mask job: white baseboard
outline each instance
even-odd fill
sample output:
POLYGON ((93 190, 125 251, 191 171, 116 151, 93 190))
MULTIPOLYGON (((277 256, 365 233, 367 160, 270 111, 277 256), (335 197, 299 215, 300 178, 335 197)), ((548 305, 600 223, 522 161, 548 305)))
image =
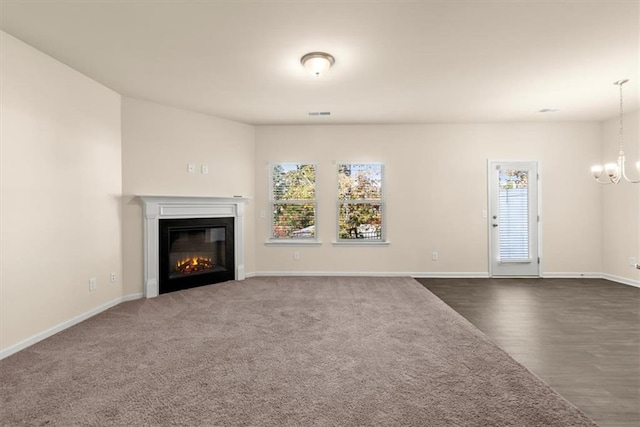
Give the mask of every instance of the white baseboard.
POLYGON ((490 277, 488 272, 459 272, 455 273, 443 272, 418 272, 414 273, 410 273, 411 277, 416 278, 488 278, 490 277))
POLYGON ((578 278, 603 279, 618 283, 636 287, 640 287, 640 281, 604 273, 586 273, 564 272, 551 272, 549 273, 545 273, 541 276, 544 278, 571 278, 573 279, 578 278))
POLYGON ((541 274, 541 278, 566 278, 575 279, 580 278, 599 279, 603 279, 603 273, 587 272, 545 272, 541 274))
POLYGON ((619 283, 636 287, 640 288, 640 280, 636 280, 617 276, 608 274, 603 274, 602 277, 607 280, 613 281, 619 283))
POLYGON ((137 294, 132 294, 125 296, 122 297, 122 302, 125 302, 139 299, 143 298, 143 293, 135 293, 137 294))
POLYGON ((435 272, 381 272, 363 271, 359 272, 347 271, 257 271, 251 275, 258 277, 263 276, 340 276, 351 277, 355 276, 384 277, 402 277, 425 278, 485 278, 489 277, 487 272, 467 272, 457 273, 435 272))
MULTIPOLYGON (((369 271, 357 272, 331 271, 257 271, 246 275, 246 277, 275 276, 347 276, 396 277, 429 278, 489 278, 489 272, 373 272, 369 271)), ((640 281, 607 274, 591 272, 545 272, 539 277, 544 278, 569 278, 576 279, 580 278, 595 279, 605 279, 611 281, 636 287, 640 287, 640 281)))
POLYGON ((402 274, 397 272, 354 272, 318 271, 257 271, 254 275, 258 277, 275 276, 351 276, 349 277, 358 276, 378 276, 376 277, 385 276, 410 276, 406 273, 402 274))
POLYGON ((1 360, 53 335, 79 323, 98 314, 123 302, 138 299, 142 297, 141 293, 117 298, 101 305, 73 318, 63 322, 38 334, 32 336, 18 343, 0 351, 0 360, 1 360))

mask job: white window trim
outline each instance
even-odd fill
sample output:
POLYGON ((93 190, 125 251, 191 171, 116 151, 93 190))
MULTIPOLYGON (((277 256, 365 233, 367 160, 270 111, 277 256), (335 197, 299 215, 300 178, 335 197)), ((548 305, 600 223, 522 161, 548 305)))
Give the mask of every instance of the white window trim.
POLYGON ((268 162, 268 192, 269 196, 268 205, 268 237, 265 242, 265 246, 318 246, 323 243, 318 239, 318 187, 317 183, 318 163, 311 161, 284 161, 280 162, 268 162), (273 168, 278 165, 313 165, 316 173, 315 190, 315 198, 311 200, 290 200, 285 202, 292 204, 314 204, 314 213, 315 237, 300 237, 278 238, 272 237, 273 227, 273 206, 276 202, 273 193, 273 168))
POLYGON ((332 243, 333 246, 387 246, 391 244, 387 239, 386 201, 386 165, 382 162, 369 162, 347 161, 335 161, 335 182, 334 186, 336 193, 336 199, 335 212, 336 216, 335 225, 336 223, 335 239, 332 243), (382 227, 381 240, 375 240, 339 239, 340 226, 339 211, 340 205, 344 203, 337 197, 337 192, 339 183, 338 179, 339 173, 339 166, 346 164, 371 165, 381 165, 381 183, 382 185, 380 201, 368 200, 350 200, 349 203, 356 203, 361 202, 374 204, 376 201, 381 207, 382 211, 381 216, 382 227))

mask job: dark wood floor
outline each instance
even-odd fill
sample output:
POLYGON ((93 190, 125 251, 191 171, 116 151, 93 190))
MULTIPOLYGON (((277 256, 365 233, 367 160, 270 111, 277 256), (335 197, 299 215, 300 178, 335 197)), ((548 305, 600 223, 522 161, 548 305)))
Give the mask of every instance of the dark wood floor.
POLYGON ((499 346, 603 427, 640 427, 640 289, 603 280, 589 279, 418 279, 423 285, 491 338, 499 346))

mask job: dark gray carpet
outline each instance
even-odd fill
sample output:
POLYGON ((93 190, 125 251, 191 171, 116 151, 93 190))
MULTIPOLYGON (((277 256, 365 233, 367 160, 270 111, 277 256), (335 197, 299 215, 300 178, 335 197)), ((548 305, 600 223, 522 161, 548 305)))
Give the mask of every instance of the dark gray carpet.
POLYGON ((124 303, 14 355, 0 361, 1 425, 130 425, 377 426, 594 426, 593 422, 491 342, 483 334, 417 282, 408 278, 253 278, 240 282, 229 282, 163 295, 157 298, 124 303))

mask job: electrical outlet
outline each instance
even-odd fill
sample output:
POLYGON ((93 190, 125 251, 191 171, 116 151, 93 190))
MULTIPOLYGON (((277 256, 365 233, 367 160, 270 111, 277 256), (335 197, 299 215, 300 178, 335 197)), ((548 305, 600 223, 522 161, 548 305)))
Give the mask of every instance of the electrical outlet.
POLYGON ((209 173, 209 169, 208 165, 202 165, 201 168, 201 173, 203 174, 207 174, 209 173))
POLYGON ((634 266, 635 267, 637 263, 637 258, 633 257, 629 257, 629 264, 630 266, 634 266))
POLYGON ((89 281, 89 290, 92 291, 96 290, 97 285, 97 281, 96 278, 90 278, 89 281))
POLYGON ((293 259, 296 260, 300 260, 300 252, 298 251, 294 251, 293 254, 293 259))
POLYGON ((266 218, 266 212, 265 210, 261 210, 260 213, 260 218, 266 218))
POLYGON ((117 276, 116 272, 111 272, 110 277, 110 282, 112 283, 116 282, 117 278, 117 276))
POLYGON ((438 252, 432 252, 432 260, 434 261, 438 261, 439 257, 439 256, 438 252))

